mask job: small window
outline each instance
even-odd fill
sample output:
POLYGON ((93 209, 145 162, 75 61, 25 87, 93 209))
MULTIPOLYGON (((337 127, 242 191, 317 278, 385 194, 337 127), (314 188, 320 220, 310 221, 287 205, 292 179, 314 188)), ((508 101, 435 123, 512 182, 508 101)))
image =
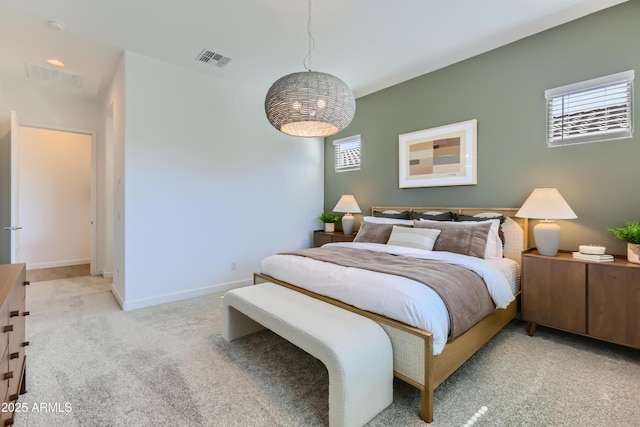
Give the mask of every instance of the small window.
POLYGON ((361 135, 355 135, 350 137, 334 140, 335 162, 335 171, 340 172, 360 170, 361 144, 361 135))
POLYGON ((620 73, 544 91, 547 102, 547 144, 551 147, 632 137, 633 130, 632 93, 633 88, 634 70, 620 73))

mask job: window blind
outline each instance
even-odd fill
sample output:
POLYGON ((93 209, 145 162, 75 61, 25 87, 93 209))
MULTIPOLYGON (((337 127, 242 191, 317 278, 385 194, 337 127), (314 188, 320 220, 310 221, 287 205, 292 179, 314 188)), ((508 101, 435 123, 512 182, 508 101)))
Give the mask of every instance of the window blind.
POLYGON ((544 91, 547 102, 547 143, 550 147, 631 137, 633 132, 633 116, 632 107, 634 70, 624 72, 544 91))
POLYGON ((359 135, 349 137, 340 139, 334 141, 335 163, 335 171, 340 172, 358 170, 360 169, 361 143, 361 136, 359 135))

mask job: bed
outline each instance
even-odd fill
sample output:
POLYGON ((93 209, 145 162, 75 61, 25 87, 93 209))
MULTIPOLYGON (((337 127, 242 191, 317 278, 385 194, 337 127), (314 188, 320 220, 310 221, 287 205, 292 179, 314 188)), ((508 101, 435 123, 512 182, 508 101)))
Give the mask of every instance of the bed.
MULTIPOLYGON (((521 252, 528 247, 528 226, 526 218, 515 218, 516 208, 446 208, 390 206, 374 206, 359 232, 361 237, 374 228, 369 222, 376 224, 392 224, 394 231, 399 226, 442 230, 442 234, 435 232, 418 232, 422 235, 436 236, 433 240, 441 243, 440 251, 434 250, 433 255, 437 261, 457 263, 471 261, 473 265, 479 265, 493 275, 498 269, 503 273, 510 287, 510 298, 505 300, 504 289, 498 306, 470 327, 453 338, 441 337, 443 327, 438 320, 424 324, 415 319, 387 313, 352 296, 365 293, 356 287, 348 292, 331 290, 341 287, 332 287, 330 282, 314 270, 304 270, 308 265, 327 264, 320 260, 307 259, 296 252, 274 255, 263 259, 260 272, 254 275, 255 284, 267 281, 287 287, 374 320, 387 332, 392 343, 394 360, 394 376, 419 389, 421 393, 420 417, 427 422, 432 422, 434 389, 439 385, 510 321, 516 316, 519 300, 519 269, 521 252), (484 220, 493 218, 491 229, 495 234, 496 222, 500 222, 500 253, 489 257, 490 243, 486 247, 486 262, 465 255, 451 254, 442 250, 447 239, 437 240, 451 228, 460 226, 451 224, 452 217, 459 219, 475 229, 485 229, 484 220), (291 261, 303 263, 303 270, 297 271, 291 261), (283 266, 279 266, 282 260, 288 261, 283 266), (450 255, 455 261, 448 260, 450 255)), ((331 265, 326 277, 342 277, 346 267, 351 273, 362 274, 365 282, 373 279, 391 282, 391 277, 377 271, 362 271, 348 267, 331 265)), ((351 251, 360 251, 383 246, 356 238, 354 244, 344 243, 328 245, 328 248, 346 246, 351 251)), ((393 277, 393 281, 399 280, 399 286, 415 286, 412 277, 393 277)), ((393 244, 382 251, 391 251, 393 256, 405 260, 404 252, 394 253, 398 248, 393 244)), ((429 258, 428 251, 419 250, 417 256, 429 258)), ((496 238, 488 232, 484 234, 488 242, 496 238)), ((396 233, 389 243, 396 243, 400 234, 396 233)), ((413 249, 407 249, 406 256, 414 257, 413 249)), ((356 282, 355 276, 348 276, 346 280, 356 282)), ((473 270, 484 278, 485 273, 473 270)), ((454 326, 446 323, 445 329, 454 326)), ((418 313, 417 318, 427 316, 418 313)), ((490 289, 491 297, 497 300, 490 289)), ((430 307, 428 311, 439 311, 430 307)), ((378 298, 367 297, 372 301, 378 298)), ((383 228, 376 225, 376 230, 383 228)))

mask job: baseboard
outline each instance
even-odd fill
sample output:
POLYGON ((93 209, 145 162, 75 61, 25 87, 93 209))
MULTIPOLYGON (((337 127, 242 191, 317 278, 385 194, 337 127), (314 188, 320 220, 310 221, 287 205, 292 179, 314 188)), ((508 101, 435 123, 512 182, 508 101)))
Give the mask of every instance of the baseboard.
POLYGON ((133 310, 156 305, 179 301, 192 298, 220 292, 224 292, 231 289, 247 286, 253 283, 252 279, 243 280, 229 283, 214 285, 196 289, 172 293, 146 298, 128 301, 123 300, 122 298, 112 286, 112 292, 120 305, 124 311, 133 310))
POLYGON ((26 274, 26 279, 32 282, 46 281, 50 280, 63 279, 91 275, 89 264, 83 264, 81 265, 77 265, 60 267, 33 269, 27 269, 26 274))
POLYGON ((113 279, 113 272, 109 272, 103 271, 101 274, 103 278, 109 279, 113 279))
POLYGON ((124 299, 122 297, 118 292, 113 283, 112 282, 111 291, 113 295, 117 301, 121 308, 123 308, 123 303, 124 299))
POLYGON ((36 263, 31 263, 27 262, 26 269, 29 270, 35 270, 49 268, 53 268, 73 266, 79 265, 90 264, 90 259, 77 259, 79 260, 56 261, 52 262, 36 263))

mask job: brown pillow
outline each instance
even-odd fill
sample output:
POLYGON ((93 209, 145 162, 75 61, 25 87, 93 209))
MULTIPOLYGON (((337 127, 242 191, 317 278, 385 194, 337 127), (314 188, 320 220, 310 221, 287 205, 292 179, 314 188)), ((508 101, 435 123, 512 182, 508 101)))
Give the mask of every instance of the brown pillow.
POLYGON ((393 224, 382 224, 363 221, 353 241, 355 242, 378 243, 386 244, 391 234, 393 228, 393 224))
POLYGON ((465 222, 463 221, 485 221, 491 219, 500 219, 500 226, 498 230, 498 235, 502 243, 503 248, 504 247, 505 239, 504 232, 502 226, 506 219, 506 215, 486 216, 470 216, 466 215, 456 214, 453 221, 465 222))
POLYGON ((480 222, 474 223, 470 222, 462 223, 435 221, 420 221, 414 220, 414 228, 428 228, 442 230, 433 248, 434 251, 445 251, 477 257, 484 258, 488 234, 491 227, 491 222, 480 222))

